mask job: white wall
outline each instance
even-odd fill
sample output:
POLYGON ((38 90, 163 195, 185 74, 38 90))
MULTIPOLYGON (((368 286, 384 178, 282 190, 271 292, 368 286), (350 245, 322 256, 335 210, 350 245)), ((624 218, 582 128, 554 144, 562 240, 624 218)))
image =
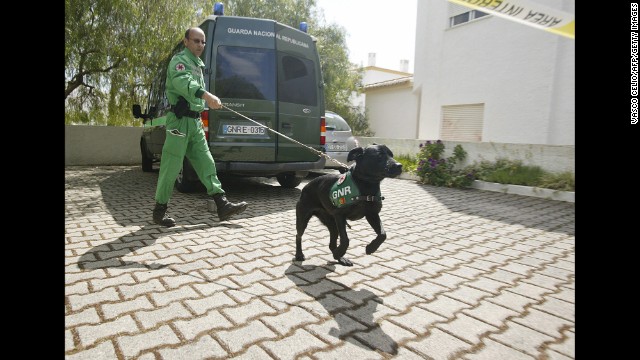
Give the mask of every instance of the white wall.
POLYGON ((406 85, 382 87, 366 91, 366 105, 370 129, 374 132, 376 137, 393 138, 417 138, 417 106, 418 100, 417 96, 413 94, 411 83, 407 81, 406 85))
POLYGON ((65 125, 65 166, 76 165, 141 165, 140 139, 143 129, 142 127, 85 126, 83 125, 65 125))
MULTIPOLYGON (((440 135, 441 107, 447 105, 481 103, 485 104, 482 142, 491 142, 566 145, 575 145, 575 97, 575 41, 567 38, 499 17, 489 16, 448 29, 448 1, 418 1, 417 17, 414 86, 417 93, 421 93, 419 118, 420 124, 418 138, 438 139, 440 135)), ((540 4, 568 12, 575 12, 575 0, 538 0, 540 4)))
MULTIPOLYGON (((539 166, 545 170, 554 173, 570 172, 575 175, 575 146, 569 145, 544 145, 474 142, 443 141, 445 148, 444 157, 453 156, 453 151, 456 145, 460 144, 467 153, 465 161, 459 165, 463 167, 483 160, 492 161, 502 158, 513 160, 520 160, 524 165, 539 166)), ((426 140, 410 139, 367 137, 358 137, 360 146, 365 147, 374 143, 387 145, 392 151, 394 156, 407 155, 415 157, 419 150, 419 145, 424 144, 426 140)))
MULTIPOLYGON (((142 128, 138 127, 117 127, 97 126, 65 125, 65 166, 108 165, 141 165, 141 158, 139 144, 142 128)), ((537 165, 548 171, 559 172, 569 171, 575 174, 575 146, 532 145, 524 144, 481 143, 444 141, 445 147, 445 157, 451 156, 455 145, 461 144, 467 153, 467 160, 463 165, 471 164, 474 160, 494 160, 501 157, 513 160, 522 160, 525 165, 537 165)), ((412 138, 358 137, 359 142, 362 147, 375 143, 387 145, 393 152, 395 156, 404 155, 410 155, 415 156, 419 150, 419 144, 426 141, 412 138)))
MULTIPOLYGON (((413 74, 400 71, 382 68, 374 66, 368 66, 364 68, 362 84, 365 88, 368 85, 380 82, 411 76, 413 74)), ((350 100, 353 106, 364 108, 366 107, 366 94, 361 94, 358 96, 352 95, 350 100)))
POLYGON ((363 79, 363 84, 364 86, 383 81, 391 80, 404 77, 411 76, 411 73, 409 73, 388 69, 371 66, 364 68, 363 79))

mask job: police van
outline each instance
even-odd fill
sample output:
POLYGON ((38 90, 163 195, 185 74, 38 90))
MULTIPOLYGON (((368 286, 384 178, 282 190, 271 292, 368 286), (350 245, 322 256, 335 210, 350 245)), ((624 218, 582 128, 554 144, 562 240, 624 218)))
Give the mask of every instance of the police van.
MULTIPOLYGON (((203 72, 207 90, 220 98, 224 106, 235 111, 206 109, 201 114, 210 151, 215 161, 218 173, 246 176, 275 177, 281 186, 288 188, 296 187, 310 170, 324 169, 326 158, 245 118, 241 115, 321 152, 325 143, 325 129, 323 84, 319 57, 314 38, 307 33, 306 23, 301 23, 298 29, 267 19, 225 16, 222 3, 215 3, 214 13, 199 25, 206 35, 206 45, 201 57, 205 65, 203 72)), ((166 134, 165 121, 170 106, 164 90, 168 63, 173 55, 185 48, 181 40, 161 68, 150 90, 145 114, 140 105, 133 105, 133 115, 144 123, 140 144, 143 171, 152 171, 153 164, 159 162, 166 134)), ((176 181, 177 190, 188 193, 198 188, 199 180, 189 161, 185 158, 182 170, 176 181)))

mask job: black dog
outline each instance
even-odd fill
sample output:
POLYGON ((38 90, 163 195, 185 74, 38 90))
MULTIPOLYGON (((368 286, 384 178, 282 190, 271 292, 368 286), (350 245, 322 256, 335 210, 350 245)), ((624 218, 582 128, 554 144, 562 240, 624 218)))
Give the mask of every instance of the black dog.
POLYGON ((347 161, 355 160, 355 164, 351 165, 343 174, 328 174, 317 177, 308 183, 302 190, 300 198, 296 205, 296 250, 295 261, 301 261, 305 260, 301 244, 303 234, 311 217, 315 215, 328 229, 330 233, 329 248, 332 252, 334 258, 341 264, 347 266, 354 265, 344 257, 350 242, 346 232, 347 220, 358 220, 365 217, 378 236, 366 246, 366 254, 370 254, 376 251, 386 238, 379 215, 382 207, 380 189, 380 183, 385 177, 394 178, 402 173, 402 165, 393 159, 393 154, 387 146, 374 144, 365 148, 357 147, 349 152, 347 161), (338 234, 340 238, 340 246, 337 245, 338 234))

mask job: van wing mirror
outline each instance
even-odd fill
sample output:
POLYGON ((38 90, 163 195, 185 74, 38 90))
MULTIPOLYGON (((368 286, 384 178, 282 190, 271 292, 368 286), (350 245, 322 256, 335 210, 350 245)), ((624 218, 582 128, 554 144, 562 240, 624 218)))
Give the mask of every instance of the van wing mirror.
POLYGON ((143 115, 141 111, 141 106, 138 104, 134 104, 132 107, 132 111, 134 118, 136 118, 137 119, 142 117, 144 121, 144 119, 143 115))

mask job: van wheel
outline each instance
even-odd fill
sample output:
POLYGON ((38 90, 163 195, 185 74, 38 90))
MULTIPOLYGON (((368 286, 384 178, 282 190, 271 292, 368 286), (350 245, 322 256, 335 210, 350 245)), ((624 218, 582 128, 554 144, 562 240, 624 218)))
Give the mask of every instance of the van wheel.
POLYGON ((282 187, 287 188, 294 188, 298 186, 301 182, 303 178, 296 177, 294 173, 281 173, 276 176, 277 180, 282 187))
POLYGON ((151 172, 152 170, 152 162, 153 164, 152 158, 148 156, 148 154, 145 141, 142 138, 140 142, 141 154, 142 161, 141 163, 143 172, 151 172))
POLYGON ((195 172, 186 158, 183 163, 183 166, 179 173, 175 183, 178 191, 184 193, 190 193, 194 192, 198 189, 198 185, 199 181, 195 182, 191 180, 189 175, 192 173, 195 174, 195 172))

